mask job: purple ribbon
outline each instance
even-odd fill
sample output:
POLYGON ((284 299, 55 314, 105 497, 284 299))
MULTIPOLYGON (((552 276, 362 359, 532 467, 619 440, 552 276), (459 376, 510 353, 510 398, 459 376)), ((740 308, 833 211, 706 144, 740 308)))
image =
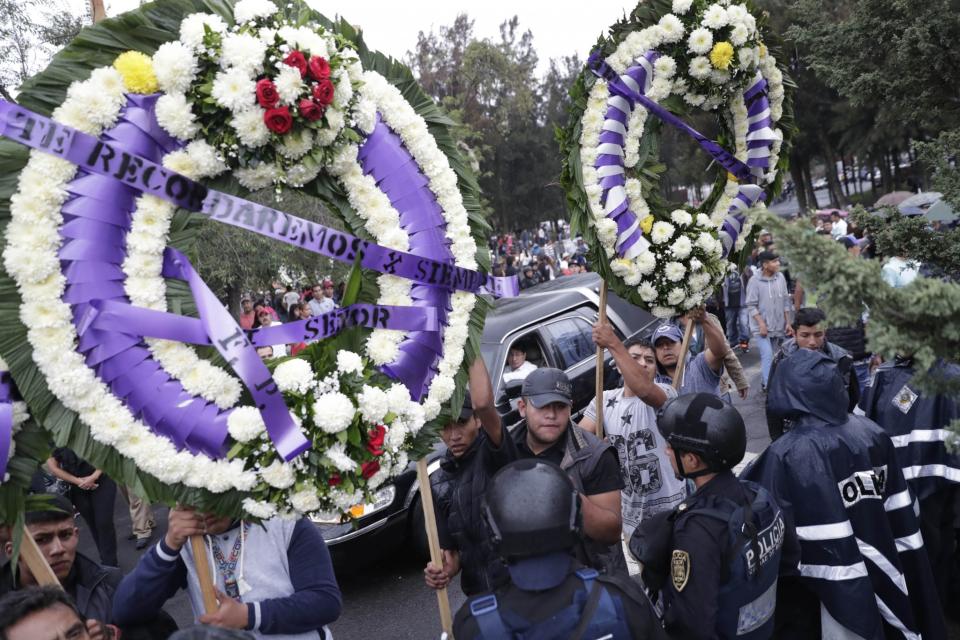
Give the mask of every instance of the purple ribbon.
POLYGON ((208 189, 199 183, 162 167, 157 161, 126 150, 128 145, 116 145, 55 122, 12 103, 0 100, 0 134, 20 143, 70 161, 86 172, 111 178, 138 192, 158 197, 190 211, 201 213, 219 221, 334 259, 352 264, 359 253, 361 266, 431 286, 479 293, 485 285, 493 284, 488 274, 459 267, 447 262, 387 248, 334 229, 234 196, 208 189))
POLYGON ((13 435, 13 395, 12 380, 9 371, 2 371, 0 375, 0 485, 4 481, 13 435))
MULTIPOLYGON (((269 346, 277 344, 310 343, 336 335, 346 328, 355 326, 412 331, 437 331, 439 325, 436 309, 428 307, 410 307, 357 304, 300 321, 245 331, 247 338, 254 347, 269 346)), ((84 333, 90 328, 109 332, 129 333, 133 327, 137 336, 157 338, 199 345, 213 345, 212 340, 200 319, 143 308, 112 300, 98 300, 91 303, 78 325, 78 332, 84 333)))

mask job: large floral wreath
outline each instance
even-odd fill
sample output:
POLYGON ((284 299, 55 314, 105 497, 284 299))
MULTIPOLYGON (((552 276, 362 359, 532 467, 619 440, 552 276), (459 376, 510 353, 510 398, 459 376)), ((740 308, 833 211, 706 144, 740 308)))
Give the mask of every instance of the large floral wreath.
MULTIPOLYGON (((111 176, 96 168, 111 159, 104 152, 79 170, 76 162, 4 140, 0 145, 0 216, 9 218, 1 284, 5 300, 0 348, 26 400, 53 438, 151 499, 262 518, 303 513, 332 517, 373 499, 376 488, 429 448, 438 425, 461 400, 466 361, 474 358, 485 307, 475 288, 438 287, 383 272, 376 280, 375 305, 358 305, 300 330, 321 338, 358 324, 335 338, 312 343, 301 357, 280 362, 265 379, 253 379, 260 360, 231 361, 231 354, 249 358, 252 344, 272 344, 267 336, 217 340, 214 328, 235 327, 182 254, 167 245, 189 246, 199 217, 177 207, 185 198, 153 196, 123 185, 128 165, 111 176), (216 346, 243 381, 183 343, 179 337, 201 333, 193 342, 216 346), (202 317, 188 327, 166 311, 195 306, 202 317), (190 288, 167 286, 170 278, 186 281, 190 288)), ((132 154, 123 160, 142 169, 152 160, 168 171, 236 193, 262 189, 298 189, 323 201, 370 252, 424 256, 466 278, 488 266, 476 243, 484 234, 475 179, 456 153, 447 118, 417 86, 407 68, 367 49, 348 23, 333 24, 298 3, 281 8, 269 0, 239 0, 231 12, 208 0, 165 0, 84 31, 20 94, 20 105, 132 154)), ((268 208, 258 208, 220 192, 230 215, 203 211, 216 219, 307 246, 315 233, 346 244, 349 238, 268 208)), ((288 327, 271 339, 288 343, 294 328, 288 327)), ((11 136, 12 111, 8 110, 5 135, 11 136)))
POLYGON ((574 226, 588 238, 592 263, 621 296, 649 309, 658 317, 668 317, 702 304, 722 279, 730 252, 741 249, 752 227, 746 211, 762 205, 763 190, 776 191, 787 159, 780 156, 786 127, 777 127, 784 115, 784 76, 762 39, 761 26, 749 4, 735 0, 655 0, 639 4, 629 18, 611 27, 611 37, 601 40, 572 90, 573 105, 570 123, 560 135, 564 166, 562 181, 566 189, 574 226), (661 122, 649 127, 649 121, 659 119, 694 138, 723 168, 709 197, 698 207, 672 208, 660 197, 657 176, 663 169, 656 152, 661 122), (721 133, 717 141, 707 139, 680 119, 694 109, 716 112, 721 133))

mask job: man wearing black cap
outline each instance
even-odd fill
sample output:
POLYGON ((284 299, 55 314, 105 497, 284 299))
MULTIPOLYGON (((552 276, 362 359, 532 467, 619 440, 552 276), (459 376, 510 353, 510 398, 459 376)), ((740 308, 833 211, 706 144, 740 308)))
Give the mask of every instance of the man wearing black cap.
POLYGON ((610 571, 627 571, 620 543, 622 521, 620 492, 624 485, 616 449, 571 422, 572 386, 565 372, 552 368, 540 368, 530 373, 524 381, 518 408, 524 419, 511 435, 521 458, 536 458, 557 464, 569 475, 581 497, 584 534, 577 549, 578 558, 586 565, 610 571))
POLYGON ((761 377, 764 390, 767 386, 773 355, 785 338, 794 335, 790 320, 792 302, 784 276, 780 272, 780 258, 774 253, 767 250, 758 254, 759 273, 748 281, 745 302, 750 320, 751 331, 757 343, 761 358, 761 377))
POLYGON ((509 438, 504 438, 500 418, 494 404, 492 387, 483 359, 478 357, 470 367, 469 390, 458 418, 444 426, 441 434, 447 449, 440 461, 440 468, 431 475, 440 544, 443 551, 443 568, 428 564, 424 571, 426 584, 433 588, 443 588, 461 570, 461 588, 467 596, 493 589, 506 580, 506 572, 483 530, 480 505, 489 480, 498 469, 517 457, 516 450, 509 438))

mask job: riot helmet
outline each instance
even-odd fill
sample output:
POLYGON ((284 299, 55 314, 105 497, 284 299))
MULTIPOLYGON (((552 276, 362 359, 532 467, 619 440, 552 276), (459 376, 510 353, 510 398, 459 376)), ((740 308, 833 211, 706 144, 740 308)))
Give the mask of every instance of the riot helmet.
POLYGON ((509 560, 568 550, 576 544, 580 537, 581 519, 579 499, 573 483, 560 467, 551 463, 531 458, 514 461, 496 472, 484 497, 483 514, 490 532, 494 549, 504 559, 509 560))
POLYGON ((679 475, 686 478, 693 478, 710 473, 718 473, 732 468, 742 460, 746 449, 746 432, 742 416, 734 407, 714 395, 705 392, 680 396, 668 402, 659 412, 657 422, 660 432, 673 449, 679 475), (705 470, 689 473, 684 471, 680 455, 683 451, 698 454, 706 466, 705 470))

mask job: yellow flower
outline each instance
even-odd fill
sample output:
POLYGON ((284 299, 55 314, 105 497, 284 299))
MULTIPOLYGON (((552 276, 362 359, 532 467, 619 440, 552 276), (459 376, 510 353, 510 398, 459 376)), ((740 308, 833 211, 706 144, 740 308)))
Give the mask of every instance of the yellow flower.
POLYGON ((761 43, 759 47, 761 59, 766 57, 768 52, 768 50, 765 44, 761 43))
POLYGON ((725 70, 729 67, 734 55, 734 49, 730 42, 722 41, 715 44, 709 55, 711 63, 716 69, 725 70))
POLYGON ((649 215, 644 218, 640 221, 640 226, 642 230, 645 235, 649 235, 652 229, 655 219, 653 215, 649 215))
POLYGON ((150 57, 140 52, 134 51, 127 51, 116 58, 113 65, 121 75, 125 86, 128 91, 141 94, 149 94, 158 91, 158 84, 150 57))
POLYGON ((729 172, 727 173, 728 181, 739 183, 739 179, 733 174, 729 172))

